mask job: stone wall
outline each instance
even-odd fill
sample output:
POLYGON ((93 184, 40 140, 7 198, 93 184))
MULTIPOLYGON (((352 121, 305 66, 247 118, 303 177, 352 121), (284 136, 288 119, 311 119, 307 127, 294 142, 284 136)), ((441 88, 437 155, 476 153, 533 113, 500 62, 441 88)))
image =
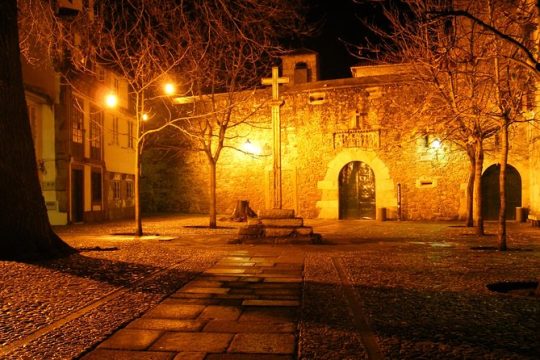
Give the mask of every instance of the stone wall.
MULTIPOLYGON (((380 106, 386 96, 396 96, 386 91, 385 85, 360 79, 344 79, 334 82, 328 81, 282 89, 284 104, 281 109, 282 129, 283 208, 294 208, 299 215, 308 218, 339 218, 339 172, 350 161, 362 161, 371 167, 375 175, 376 206, 387 208, 387 217, 396 218, 398 213, 398 183, 401 188, 401 219, 447 220, 465 216, 465 186, 468 175, 468 161, 465 153, 455 146, 445 141, 438 150, 430 147, 437 134, 422 137, 410 129, 404 129, 403 124, 411 124, 410 114, 406 110, 392 109, 398 112, 391 118, 385 115, 380 106), (317 94, 315 101, 312 94, 317 94)), ((217 165, 217 186, 218 214, 231 214, 237 200, 248 200, 254 210, 272 207, 272 149, 270 105, 265 105, 252 117, 258 124, 257 128, 245 127, 234 130, 239 137, 229 144, 241 148, 247 139, 261 150, 261 156, 252 156, 230 149, 225 149, 217 165)), ((156 182, 153 191, 162 195, 153 194, 155 209, 205 213, 208 209, 208 166, 202 153, 185 153, 183 158, 165 172, 159 170, 162 175, 169 174, 175 178, 156 182)), ((270 88, 259 92, 254 102, 261 103, 270 96, 270 88)), ((404 96, 412 90, 404 83, 398 86, 404 96)), ((516 166, 520 172, 528 166, 523 162, 516 166)), ((521 162, 511 157, 510 162, 521 162)))

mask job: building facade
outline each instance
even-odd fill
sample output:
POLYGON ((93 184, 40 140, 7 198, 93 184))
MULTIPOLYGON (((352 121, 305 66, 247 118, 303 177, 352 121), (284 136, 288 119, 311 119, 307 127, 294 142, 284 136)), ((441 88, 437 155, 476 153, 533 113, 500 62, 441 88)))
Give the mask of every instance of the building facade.
POLYGON ((128 109, 128 87, 126 81, 106 69, 97 69, 91 74, 80 74, 68 80, 61 80, 61 76, 50 67, 43 65, 31 65, 23 61, 23 75, 26 91, 26 97, 34 142, 41 185, 51 224, 56 225, 132 217, 134 209, 133 199, 134 195, 133 181, 134 173, 134 116, 128 109), (106 94, 114 93, 118 98, 118 106, 109 109, 104 102, 106 94))
MULTIPOLYGON (((394 106, 387 99, 414 98, 415 91, 406 66, 365 66, 351 69, 354 77, 327 81, 303 81, 281 86, 282 105, 281 114, 283 207, 294 209, 298 215, 308 218, 351 219, 372 219, 383 216, 388 219, 419 220, 448 220, 462 218, 466 215, 466 192, 469 163, 466 153, 456 145, 439 138, 436 133, 422 133, 404 130, 403 123, 414 124, 414 114, 404 107, 394 106)), ((256 210, 272 207, 272 133, 270 105, 263 105, 252 119, 259 126, 235 130, 241 137, 231 146, 241 150, 245 142, 261 150, 255 155, 231 149, 224 151, 217 165, 217 186, 218 212, 223 214, 232 213, 237 200, 249 200, 252 208, 256 210)), ((172 182, 159 210, 204 213, 208 208, 207 188, 208 170, 203 153, 186 152, 181 160, 161 174, 172 182)), ((509 166, 508 218, 515 218, 515 207, 536 209, 538 186, 531 170, 537 158, 528 149, 535 146, 527 137, 527 125, 512 126, 509 166)), ((496 140, 488 140, 486 144, 483 184, 486 199, 496 199, 498 176, 498 156, 496 140)), ((300 69, 308 68, 306 73, 317 73, 308 66, 317 66, 312 53, 308 53, 305 60, 296 52, 293 59, 284 59, 282 73, 293 74, 298 70, 297 61, 301 64, 300 69)), ((252 108, 268 103, 271 93, 269 89, 261 89, 250 103, 252 108)), ((483 212, 487 219, 496 219, 499 202, 485 201, 483 212)))

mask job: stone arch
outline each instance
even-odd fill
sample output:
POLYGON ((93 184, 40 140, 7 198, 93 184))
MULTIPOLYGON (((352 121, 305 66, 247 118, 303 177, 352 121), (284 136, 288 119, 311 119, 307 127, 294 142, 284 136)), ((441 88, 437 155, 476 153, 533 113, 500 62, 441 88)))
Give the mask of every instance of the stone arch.
MULTIPOLYGON (((482 212, 485 220, 497 220, 500 206, 499 195, 499 180, 500 166, 498 163, 487 166, 482 175, 482 212)), ((515 219, 515 207, 522 207, 522 177, 517 168, 507 163, 507 171, 506 196, 507 200, 506 217, 507 219, 511 220, 515 219)))
POLYGON ((339 174, 342 168, 350 162, 356 161, 360 161, 365 163, 373 170, 375 178, 376 196, 376 207, 379 208, 395 209, 397 206, 397 200, 395 190, 394 183, 389 174, 389 170, 381 159, 377 155, 374 151, 370 150, 352 149, 343 150, 334 157, 328 164, 326 174, 324 180, 318 182, 318 189, 322 191, 321 200, 317 202, 317 207, 320 209, 319 218, 335 219, 339 219, 339 174))

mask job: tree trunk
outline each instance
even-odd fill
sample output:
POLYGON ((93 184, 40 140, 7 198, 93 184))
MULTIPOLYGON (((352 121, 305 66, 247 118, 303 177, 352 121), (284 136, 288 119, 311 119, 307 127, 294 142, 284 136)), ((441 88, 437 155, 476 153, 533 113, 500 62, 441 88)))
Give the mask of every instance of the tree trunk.
POLYGON ((210 175, 209 184, 209 196, 210 200, 209 209, 209 228, 217 228, 217 222, 216 199, 216 164, 214 160, 209 158, 210 175))
MULTIPOLYGON (((135 223, 136 226, 135 233, 136 236, 142 236, 143 232, 141 215, 140 196, 140 174, 141 170, 140 151, 139 131, 139 127, 140 126, 136 125, 136 136, 135 143, 136 147, 135 156, 135 163, 134 186, 134 201, 135 223)), ((137 123, 140 121, 137 117, 137 123)))
POLYGON ((467 210, 466 219, 466 227, 474 227, 473 206, 474 202, 473 201, 474 188, 475 174, 476 169, 475 168, 475 156, 474 147, 469 146, 467 150, 470 165, 469 170, 469 174, 466 192, 466 207, 467 205, 466 212, 467 210))
POLYGON ((0 4, 0 13, 2 17, 0 24, 0 91, 0 172, 0 195, 2 210, 0 210, 0 228, 2 232, 0 243, 0 259, 13 260, 31 258, 44 258, 64 255, 74 251, 53 232, 49 222, 47 213, 39 182, 36 161, 27 111, 21 69, 17 22, 17 0, 2 0, 0 4))
POLYGON ((498 220, 498 249, 501 251, 507 251, 506 236, 506 209, 507 205, 506 200, 506 174, 508 155, 508 127, 506 122, 501 128, 501 141, 502 139, 501 149, 499 183, 500 200, 500 204, 498 220))
POLYGON ((482 140, 480 139, 476 141, 475 154, 475 167, 474 190, 474 216, 475 224, 477 229, 476 231, 477 235, 484 235, 484 227, 482 209, 482 197, 481 188, 482 190, 481 181, 483 165, 483 147, 482 140))

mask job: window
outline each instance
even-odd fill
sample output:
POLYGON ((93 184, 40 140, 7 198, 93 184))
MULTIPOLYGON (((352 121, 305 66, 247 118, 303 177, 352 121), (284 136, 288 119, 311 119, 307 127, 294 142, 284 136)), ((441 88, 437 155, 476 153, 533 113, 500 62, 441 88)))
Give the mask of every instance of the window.
POLYGON ((119 120, 118 117, 113 117, 112 122, 112 142, 114 145, 118 145, 119 143, 119 123, 118 125, 119 120))
POLYGON ((28 104, 28 115, 30 123, 32 138, 33 141, 36 146, 37 143, 38 124, 37 122, 36 107, 32 104, 28 104))
POLYGON ((83 102, 79 99, 75 97, 72 106, 72 140, 74 143, 81 144, 83 143, 84 129, 84 114, 82 109, 83 107, 83 102))
POLYGON ((115 200, 119 200, 121 198, 120 187, 120 181, 113 181, 112 184, 113 199, 115 200))
POLYGON ((295 64, 294 75, 294 84, 301 84, 306 83, 310 81, 309 75, 309 71, 307 63, 303 62, 300 62, 295 64))
POLYGON ((119 96, 120 84, 120 83, 119 79, 115 77, 113 83, 113 87, 116 95, 119 96))
POLYGON ((101 82, 104 82, 105 80, 105 69, 100 66, 96 66, 96 72, 97 80, 101 82))
POLYGON ((133 182, 131 181, 127 181, 126 184, 126 198, 130 199, 133 198, 133 182))
POLYGON ((102 111, 96 108, 91 107, 90 120, 90 139, 91 155, 91 159, 97 160, 101 160, 102 136, 102 131, 103 115, 102 111))
POLYGON ((132 121, 128 121, 128 135, 127 133, 128 139, 128 148, 134 148, 134 124, 132 121))
POLYGON ((91 194, 92 202, 95 203, 101 203, 102 199, 102 186, 101 171, 99 170, 93 170, 91 174, 91 194))

